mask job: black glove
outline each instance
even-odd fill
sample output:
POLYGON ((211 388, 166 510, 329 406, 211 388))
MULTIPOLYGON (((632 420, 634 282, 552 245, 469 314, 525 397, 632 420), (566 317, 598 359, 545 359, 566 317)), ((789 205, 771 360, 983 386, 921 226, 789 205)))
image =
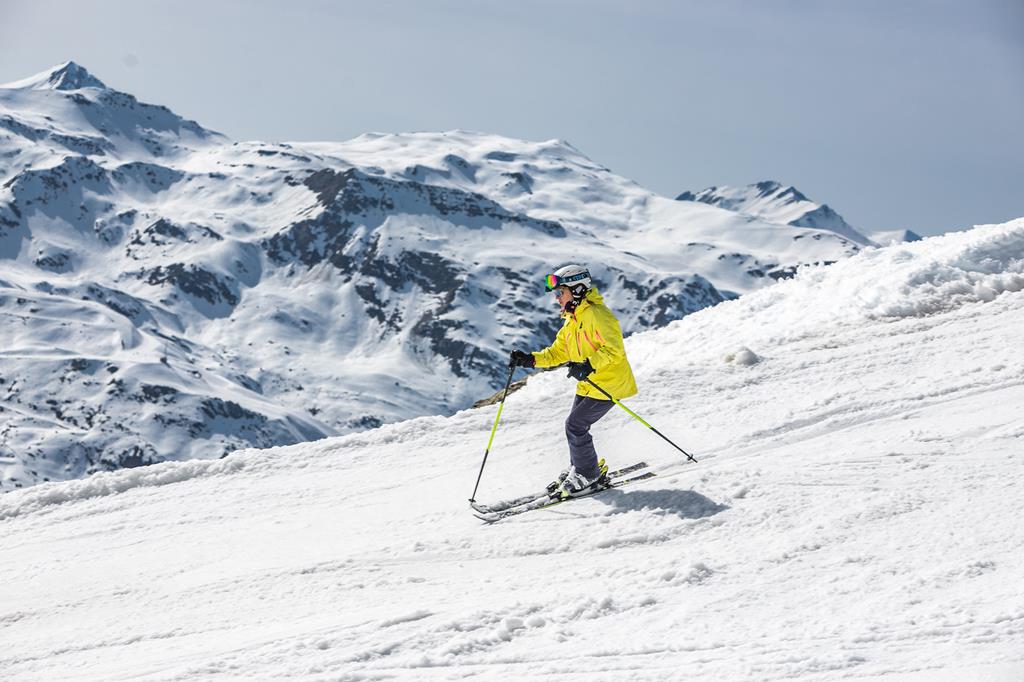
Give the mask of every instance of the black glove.
POLYGON ((535 357, 531 354, 525 353, 518 350, 513 350, 510 355, 509 367, 512 368, 519 367, 530 368, 534 368, 536 363, 535 357))
POLYGON ((567 376, 582 381, 584 380, 595 371, 588 358, 582 362, 568 362, 568 372, 567 376))

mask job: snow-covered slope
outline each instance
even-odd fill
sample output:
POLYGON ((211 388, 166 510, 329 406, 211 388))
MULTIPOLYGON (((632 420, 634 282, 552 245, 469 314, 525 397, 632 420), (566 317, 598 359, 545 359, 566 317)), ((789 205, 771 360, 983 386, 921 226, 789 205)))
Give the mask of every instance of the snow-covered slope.
POLYGON ((235 447, 283 444, 357 430, 417 415, 451 413, 500 386, 509 347, 539 348, 559 325, 553 302, 538 285, 543 273, 572 260, 588 263, 628 332, 652 328, 792 274, 800 264, 837 261, 859 251, 863 243, 829 230, 795 228, 700 204, 671 201, 608 171, 563 141, 530 142, 470 132, 365 135, 344 143, 239 144, 173 113, 112 89, 72 62, 0 89, 0 310, 11 324, 0 326, 0 456, 16 463, 0 466, 0 490, 102 470, 183 457, 218 457, 235 447))
MULTIPOLYGON (((420 418, 314 444, 236 453, 221 460, 169 463, 40 486, 0 496, 0 580, 7 588, 0 603, 0 661, 7 679, 384 679, 757 680, 1015 681, 1024 678, 1024 540, 1018 519, 1024 502, 1024 355, 1024 224, 1022 220, 863 253, 829 268, 820 268, 626 340, 642 391, 628 405, 699 458, 695 465, 618 410, 595 427, 600 450, 615 466, 646 458, 659 473, 651 482, 486 527, 470 515, 467 504, 497 407, 420 418)), ((573 385, 556 371, 535 376, 506 402, 478 498, 491 499, 532 489, 556 472, 565 456, 561 422, 573 385)))

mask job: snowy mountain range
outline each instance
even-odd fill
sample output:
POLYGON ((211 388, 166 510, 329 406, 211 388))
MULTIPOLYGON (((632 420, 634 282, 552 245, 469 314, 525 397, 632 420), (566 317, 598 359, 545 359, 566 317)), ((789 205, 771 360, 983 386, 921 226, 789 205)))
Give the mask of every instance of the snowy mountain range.
POLYGON ((627 333, 656 327, 790 276, 804 264, 832 263, 873 243, 841 221, 795 226, 718 206, 663 198, 602 167, 562 140, 531 142, 469 132, 364 135, 346 142, 296 143, 239 142, 106 85, 82 67, 71 62, 0 88, 0 308, 7 322, 0 333, 0 490, 173 459, 220 457, 234 449, 289 444, 359 430, 418 415, 453 412, 501 385, 510 347, 540 348, 559 326, 554 303, 539 284, 542 274, 566 262, 587 263, 627 333))
POLYGON ((813 202, 792 186, 786 187, 775 181, 765 181, 741 188, 729 187, 711 187, 697 193, 685 192, 676 197, 679 201, 695 201, 761 218, 769 222, 828 230, 845 235, 861 243, 867 241, 867 237, 856 231, 837 213, 827 205, 813 202))
MULTIPOLYGON (((698 458, 694 464, 617 408, 594 427, 596 445, 614 469, 644 458, 657 475, 648 481, 486 526, 472 516, 467 503, 498 406, 414 419, 315 443, 98 474, 81 480, 47 483, 0 496, 0 585, 0 664, 5 680, 429 680, 714 681, 1017 682, 1024 678, 1024 541, 1019 516, 1024 503, 1024 354, 1024 223, 1024 219, 864 252, 829 267, 804 268, 796 277, 624 340, 641 390, 628 406, 698 458)), ((562 420, 574 389, 562 372, 537 372, 507 401, 477 498, 488 502, 538 489, 562 466, 566 456, 562 420)))
POLYGON ((816 203, 792 186, 785 186, 775 181, 764 181, 743 187, 710 187, 696 193, 688 191, 677 196, 676 200, 699 202, 748 215, 770 222, 800 227, 808 227, 830 231, 847 237, 859 244, 871 243, 883 245, 914 241, 921 238, 910 230, 894 230, 881 232, 861 233, 850 225, 828 205, 816 203))

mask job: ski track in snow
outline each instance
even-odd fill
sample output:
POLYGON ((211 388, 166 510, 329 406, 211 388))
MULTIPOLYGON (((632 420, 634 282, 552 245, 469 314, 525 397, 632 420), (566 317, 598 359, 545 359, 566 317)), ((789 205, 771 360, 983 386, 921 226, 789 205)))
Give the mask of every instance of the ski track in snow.
MULTIPOLYGON (((844 262, 626 341, 642 390, 629 406, 700 459, 693 465, 617 409, 595 427, 597 443, 614 468, 644 458, 660 472, 654 480, 487 526, 471 517, 467 503, 497 407, 413 420, 314 444, 237 453, 218 461, 176 462, 35 487, 0 497, 1 553, 0 662, 6 679, 157 680, 269 679, 366 680, 532 679, 547 676, 576 680, 1021 680, 1024 676, 1024 535, 1021 531, 1024 358, 1017 347, 1024 328, 1024 293, 1011 276, 1024 262, 1024 220, 863 257, 863 280, 883 289, 900 286, 894 264, 910 259, 936 271, 986 243, 1004 251, 1004 292, 908 315, 880 315, 863 283, 861 305, 823 318, 815 300, 847 297, 844 262), (742 345, 758 358, 749 365, 734 361, 742 345)), ((531 491, 561 467, 564 449, 561 427, 573 390, 560 371, 538 374, 507 402, 477 498, 486 501, 531 491)), ((904 312, 919 303, 911 286, 904 312)))

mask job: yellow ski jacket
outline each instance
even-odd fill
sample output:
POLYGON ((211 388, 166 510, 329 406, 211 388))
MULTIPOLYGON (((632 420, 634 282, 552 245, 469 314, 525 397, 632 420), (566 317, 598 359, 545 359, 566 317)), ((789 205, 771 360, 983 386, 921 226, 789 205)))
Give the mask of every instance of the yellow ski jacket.
MULTIPOLYGON (((637 391, 635 380, 625 352, 620 324, 609 308, 603 304, 603 299, 596 288, 590 288, 572 314, 563 313, 564 323, 550 347, 533 353, 537 367, 551 367, 570 362, 581 362, 587 358, 596 371, 588 378, 619 400, 635 395, 637 391)), ((577 395, 603 400, 608 399, 587 382, 582 381, 577 384, 577 395)))

